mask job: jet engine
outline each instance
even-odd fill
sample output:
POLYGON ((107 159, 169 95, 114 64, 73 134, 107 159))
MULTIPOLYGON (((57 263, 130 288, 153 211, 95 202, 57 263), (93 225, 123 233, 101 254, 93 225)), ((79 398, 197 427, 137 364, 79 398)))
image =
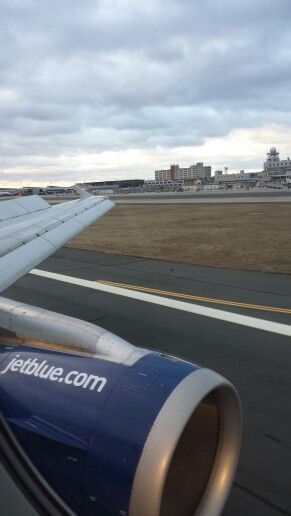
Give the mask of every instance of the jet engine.
POLYGON ((42 475, 76 514, 108 516, 212 516, 221 514, 232 483, 238 459, 241 434, 241 415, 239 399, 233 386, 219 374, 195 364, 162 353, 139 349, 103 329, 82 321, 11 301, 1 298, 0 303, 0 326, 8 331, 1 336, 0 355, 0 410, 26 453, 42 475))

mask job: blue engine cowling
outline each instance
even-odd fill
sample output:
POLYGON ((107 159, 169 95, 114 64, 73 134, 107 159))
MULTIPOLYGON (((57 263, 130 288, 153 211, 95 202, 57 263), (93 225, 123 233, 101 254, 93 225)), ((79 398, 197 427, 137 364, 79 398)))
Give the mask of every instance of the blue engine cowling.
POLYGON ((154 352, 146 352, 130 362, 120 363, 76 353, 59 352, 26 345, 10 346, 1 345, 0 350, 0 409, 27 454, 43 476, 72 509, 78 515, 126 516, 187 516, 197 511, 208 516, 220 513, 230 488, 238 457, 240 437, 240 409, 235 389, 219 375, 189 362, 154 352))

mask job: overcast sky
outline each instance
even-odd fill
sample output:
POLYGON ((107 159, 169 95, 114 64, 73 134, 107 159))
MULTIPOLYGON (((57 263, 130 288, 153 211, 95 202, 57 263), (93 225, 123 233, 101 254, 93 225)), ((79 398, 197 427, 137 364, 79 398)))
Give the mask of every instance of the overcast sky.
POLYGON ((11 184, 71 184, 78 180, 141 177, 152 178, 155 168, 167 167, 172 162, 187 165, 201 160, 217 169, 227 165, 231 169, 261 169, 267 147, 277 144, 283 157, 291 154, 291 0, 176 0, 40 0, 1 0, 0 8, 0 186, 11 184))

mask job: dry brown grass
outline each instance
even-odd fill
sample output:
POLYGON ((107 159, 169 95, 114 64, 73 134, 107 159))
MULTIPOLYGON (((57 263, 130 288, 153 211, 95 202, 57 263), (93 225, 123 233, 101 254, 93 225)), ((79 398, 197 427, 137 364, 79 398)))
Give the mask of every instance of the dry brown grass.
POLYGON ((118 205, 105 216, 88 228, 68 244, 69 247, 98 251, 122 254, 211 266, 266 271, 291 273, 291 203, 253 203, 249 204, 161 204, 138 204, 118 205))

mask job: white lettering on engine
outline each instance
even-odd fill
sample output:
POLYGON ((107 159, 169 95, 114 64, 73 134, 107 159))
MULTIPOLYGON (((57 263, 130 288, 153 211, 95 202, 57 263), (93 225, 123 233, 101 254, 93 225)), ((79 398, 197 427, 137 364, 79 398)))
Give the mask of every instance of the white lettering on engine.
POLYGON ((78 388, 88 389, 92 391, 96 389, 97 393, 102 391, 107 382, 106 378, 84 372, 81 372, 73 370, 65 373, 63 368, 49 365, 46 360, 40 362, 35 358, 29 358, 25 360, 21 359, 20 355, 16 355, 7 365, 3 371, 0 371, 0 375, 4 375, 8 372, 19 373, 25 375, 36 377, 54 382, 64 383, 67 385, 71 385, 78 388))

